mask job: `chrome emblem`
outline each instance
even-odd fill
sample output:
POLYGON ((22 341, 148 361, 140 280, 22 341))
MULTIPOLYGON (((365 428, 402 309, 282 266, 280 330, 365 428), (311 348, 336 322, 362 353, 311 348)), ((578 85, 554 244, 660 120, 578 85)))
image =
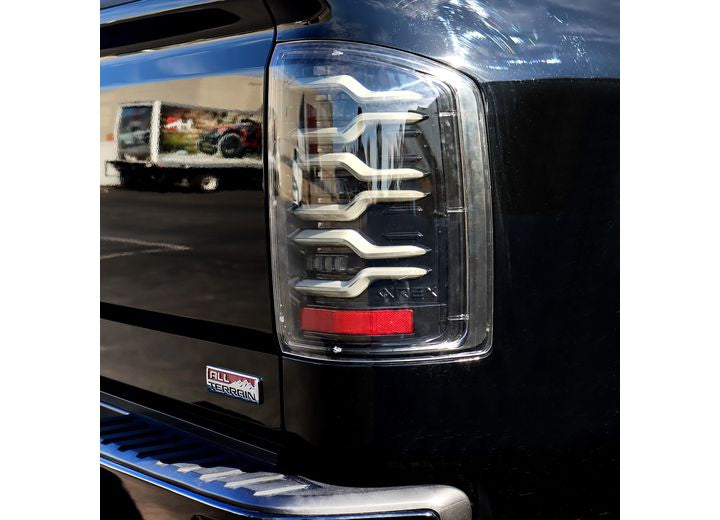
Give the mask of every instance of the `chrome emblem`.
POLYGON ((261 404, 261 378, 211 366, 206 366, 206 381, 207 387, 210 392, 217 393, 257 404, 261 404))

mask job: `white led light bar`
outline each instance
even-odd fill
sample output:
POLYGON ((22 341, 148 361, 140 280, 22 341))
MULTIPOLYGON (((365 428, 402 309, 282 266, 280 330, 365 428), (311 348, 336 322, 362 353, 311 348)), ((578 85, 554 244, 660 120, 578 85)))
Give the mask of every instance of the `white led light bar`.
POLYGON ((369 182, 375 179, 390 180, 407 180, 421 178, 426 174, 419 170, 411 168, 383 169, 372 168, 366 164, 356 156, 350 153, 344 153, 331 153, 311 158, 304 163, 310 166, 319 166, 331 168, 343 168, 359 180, 369 182))
POLYGON ((372 267, 363 269, 351 279, 346 281, 336 280, 320 280, 314 279, 302 280, 295 284, 295 288, 298 292, 310 295, 343 298, 353 298, 361 295, 374 280, 398 280, 418 278, 428 273, 426 269, 415 267, 372 267))
POLYGON ((357 101, 361 103, 366 102, 404 102, 417 101, 421 100, 423 96, 418 92, 403 90, 373 91, 368 89, 354 78, 348 75, 338 75, 310 82, 308 86, 312 87, 325 88, 329 87, 342 89, 357 101))
POLYGON ((370 242, 355 230, 346 229, 308 230, 301 231, 292 238, 298 244, 309 246, 344 246, 350 248, 359 256, 366 259, 383 259, 412 257, 424 255, 427 249, 411 245, 379 246, 370 242))
POLYGON ((414 190, 392 190, 388 191, 374 190, 369 190, 358 193, 349 203, 343 205, 337 204, 314 204, 302 206, 294 210, 295 215, 303 220, 351 221, 357 219, 366 211, 368 207, 379 202, 407 202, 422 199, 426 194, 422 192, 414 190))
POLYGON ((309 130, 296 131, 296 136, 301 136, 307 139, 313 139, 325 141, 332 141, 338 143, 348 143, 355 140, 362 135, 366 127, 373 127, 379 123, 409 124, 416 123, 424 119, 424 115, 413 112, 369 112, 357 115, 345 128, 341 130, 335 127, 324 128, 309 130))

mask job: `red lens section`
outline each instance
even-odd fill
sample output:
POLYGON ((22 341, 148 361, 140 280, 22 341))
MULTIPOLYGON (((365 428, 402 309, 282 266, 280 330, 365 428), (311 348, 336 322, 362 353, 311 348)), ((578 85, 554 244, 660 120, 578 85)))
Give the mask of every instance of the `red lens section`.
POLYGON ((306 307, 301 310, 301 329, 305 331, 350 335, 372 336, 398 334, 409 334, 414 332, 414 311, 410 309, 354 310, 340 310, 306 307))

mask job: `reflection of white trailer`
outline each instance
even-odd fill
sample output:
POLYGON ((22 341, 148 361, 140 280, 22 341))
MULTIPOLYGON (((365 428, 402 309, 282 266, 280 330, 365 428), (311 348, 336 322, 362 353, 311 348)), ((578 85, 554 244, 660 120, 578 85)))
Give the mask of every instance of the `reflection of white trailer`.
POLYGON ((206 192, 216 189, 220 182, 220 174, 212 171, 222 168, 253 168, 262 169, 262 160, 259 154, 248 157, 223 157, 220 153, 210 154, 187 149, 162 149, 164 140, 180 139, 196 144, 203 127, 194 119, 205 120, 205 125, 224 115, 240 115, 240 111, 168 103, 157 101, 122 103, 118 109, 115 124, 112 158, 105 161, 105 178, 127 177, 132 181, 158 182, 162 180, 180 183, 193 183, 206 192), (193 114, 195 118, 172 115, 168 114, 193 114), (201 168, 208 171, 195 170, 201 168))
POLYGON ((162 116, 170 111, 202 113, 207 115, 207 119, 215 119, 218 114, 241 114, 237 111, 170 103, 158 101, 125 103, 118 108, 115 127, 116 161, 141 162, 156 166, 171 167, 262 167, 262 162, 259 156, 255 158, 249 157, 238 158, 224 157, 220 154, 195 153, 185 150, 161 151, 162 138, 167 134, 184 135, 191 134, 196 139, 201 130, 192 118, 174 118, 172 122, 162 125, 162 116))

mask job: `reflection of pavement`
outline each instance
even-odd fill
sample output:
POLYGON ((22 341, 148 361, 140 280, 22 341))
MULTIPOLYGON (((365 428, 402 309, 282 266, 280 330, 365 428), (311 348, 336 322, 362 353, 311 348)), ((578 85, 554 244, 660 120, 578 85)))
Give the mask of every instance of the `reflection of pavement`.
POLYGON ((159 242, 150 242, 141 240, 107 236, 101 236, 101 253, 100 260, 105 260, 113 258, 138 254, 147 254, 165 252, 176 250, 176 251, 189 250, 190 248, 182 245, 159 242))
MULTIPOLYGON (((157 492, 139 480, 127 477, 123 481, 127 491, 132 498, 135 506, 139 511, 143 519, 150 520, 177 520, 179 512, 175 509, 171 510, 158 501, 158 497, 157 492)), ((185 518, 193 518, 194 511, 192 501, 186 505, 185 518)))
POLYGON ((213 193, 153 192, 106 188, 101 192, 101 301, 240 326, 271 333, 271 308, 269 276, 266 254, 266 233, 263 192, 238 190, 213 193))
POLYGON ((223 157, 218 153, 212 155, 208 155, 203 153, 191 154, 180 152, 161 154, 158 157, 158 163, 166 165, 181 166, 185 165, 194 166, 223 167, 228 166, 263 169, 263 165, 262 160, 257 157, 228 158, 223 157))

